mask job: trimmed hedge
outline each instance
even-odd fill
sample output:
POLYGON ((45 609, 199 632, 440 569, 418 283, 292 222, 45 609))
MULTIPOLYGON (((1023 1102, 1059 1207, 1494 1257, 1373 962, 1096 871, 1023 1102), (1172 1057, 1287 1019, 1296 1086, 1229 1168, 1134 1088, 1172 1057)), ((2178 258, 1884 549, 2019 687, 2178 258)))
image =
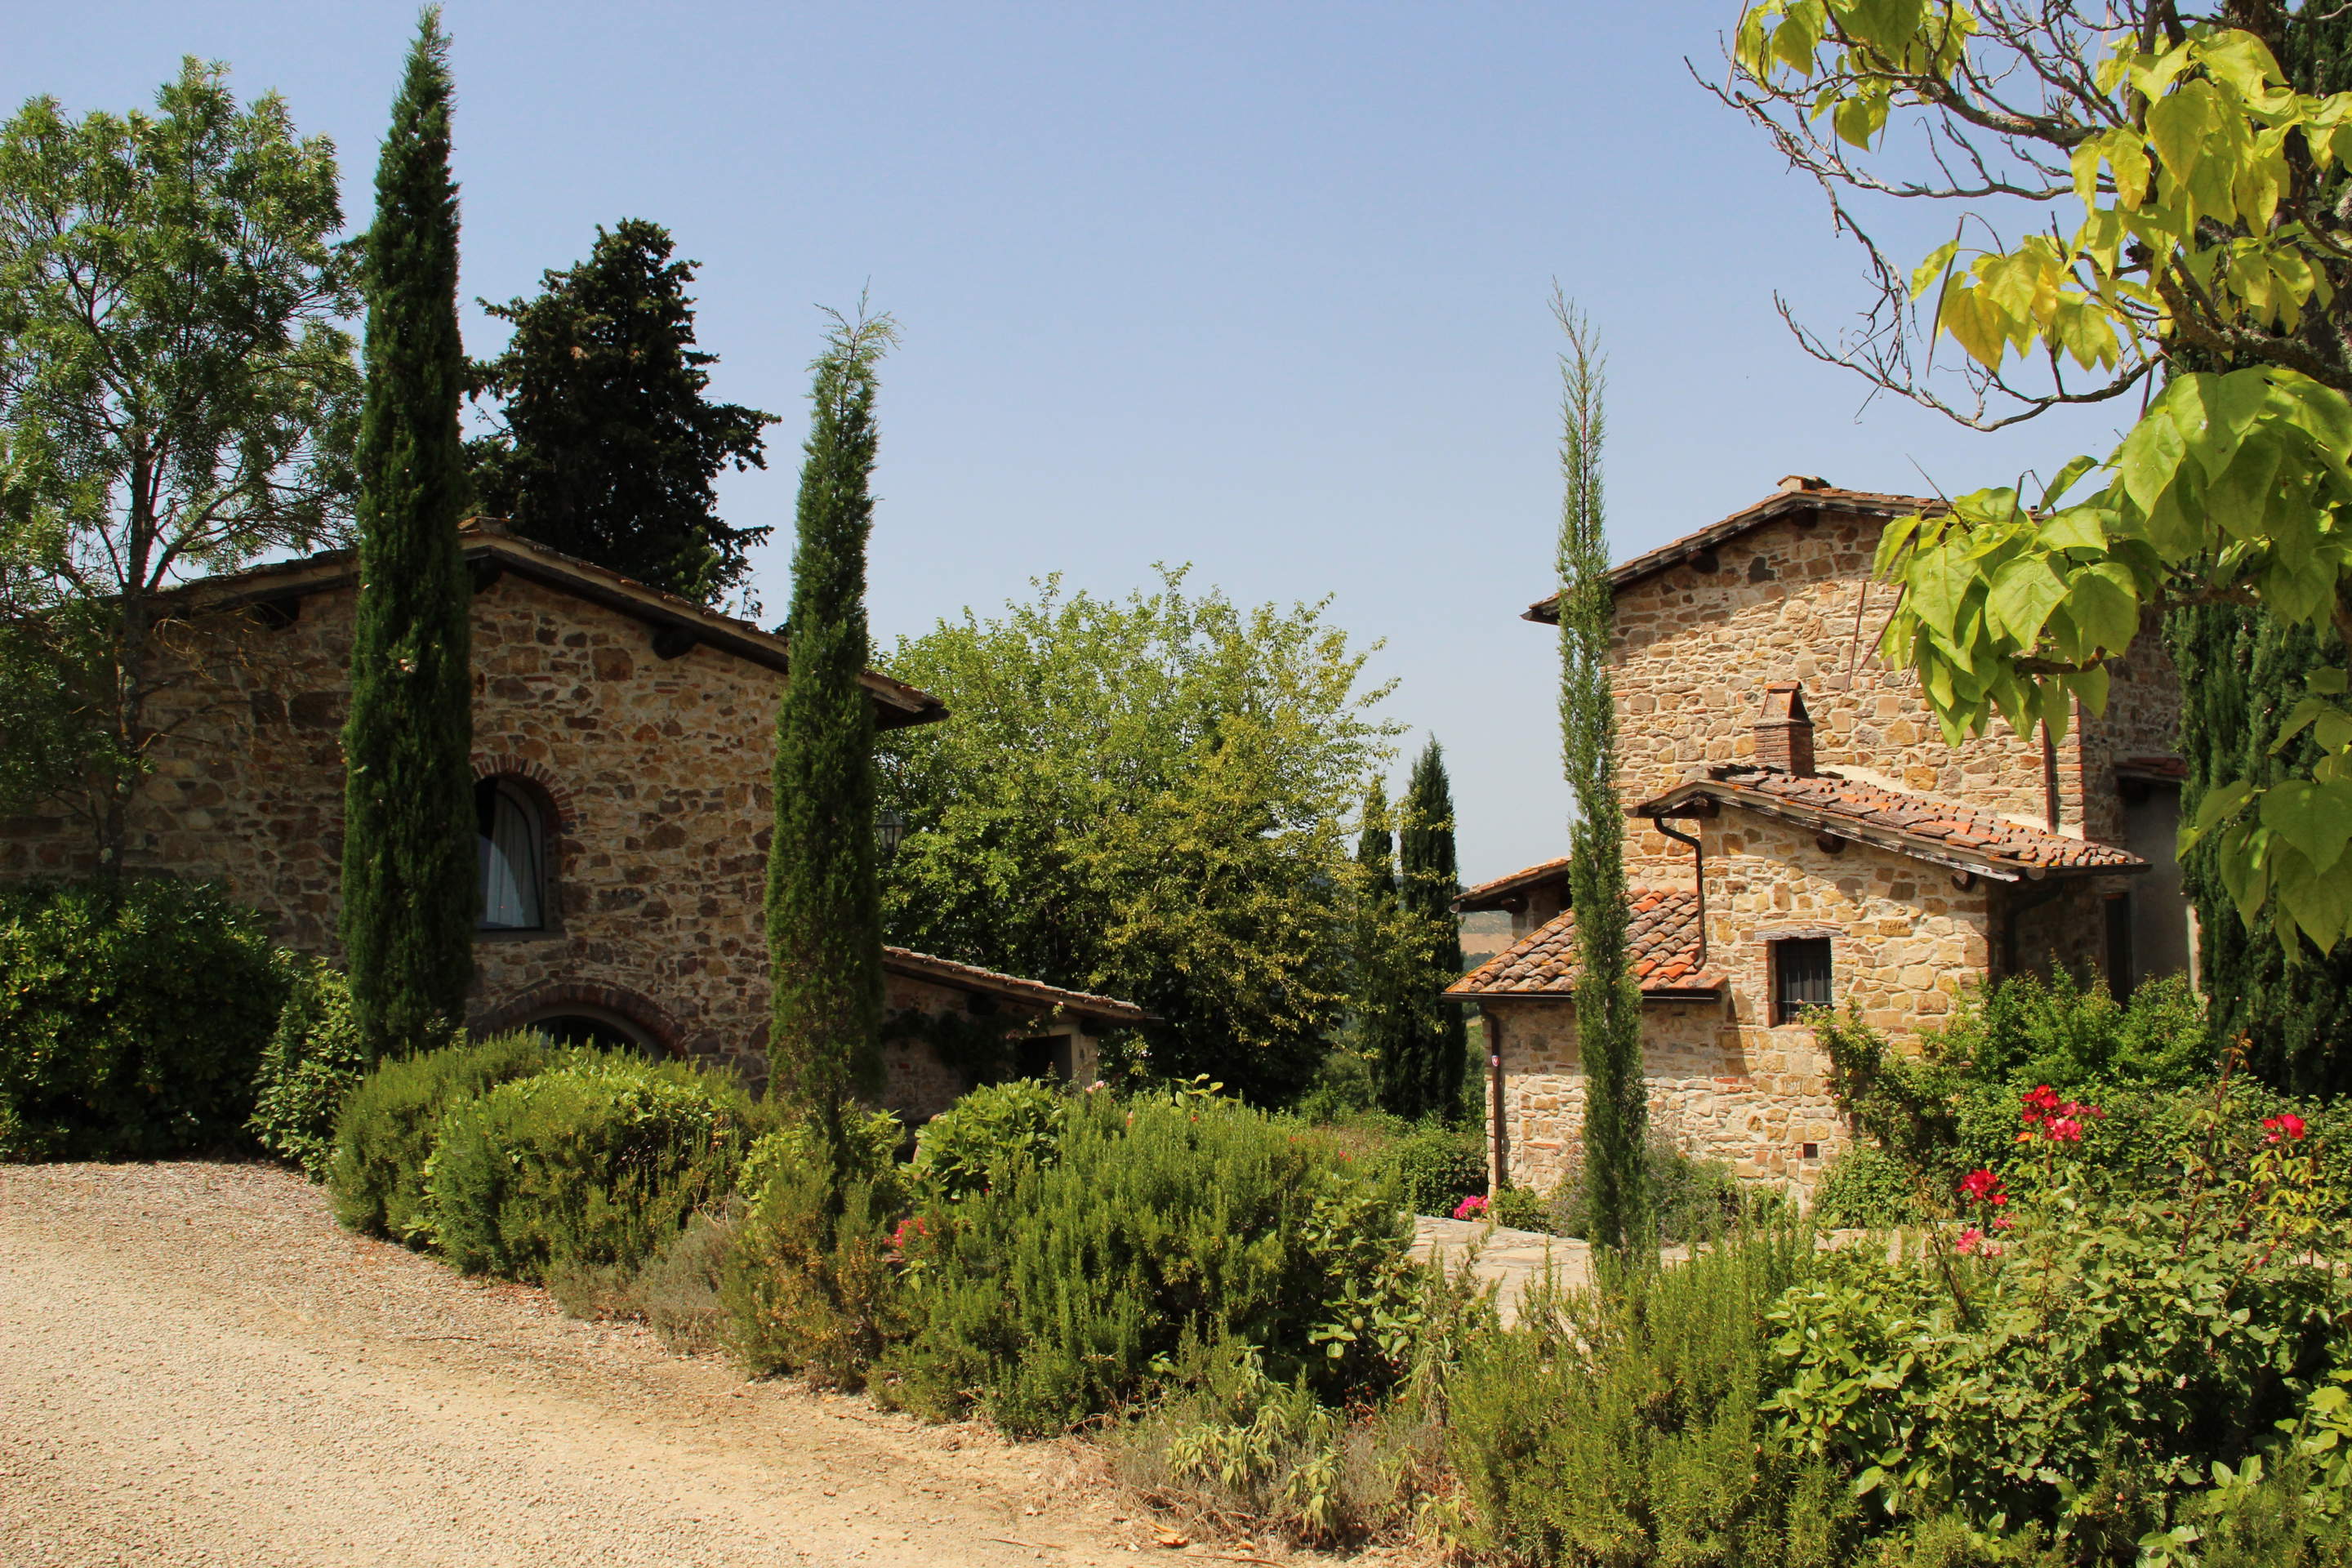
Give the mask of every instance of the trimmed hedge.
POLYGON ((299 1166, 313 1181, 323 1181, 334 1152, 336 1121, 343 1100, 366 1076, 372 1063, 362 1043, 344 976, 313 958, 296 961, 291 988, 255 1079, 255 1108, 247 1128, 268 1152, 299 1166))
POLYGON ((541 1071, 548 1065, 551 1049, 543 1037, 516 1033, 382 1062, 343 1100, 326 1178, 337 1220, 345 1227, 420 1247, 431 1241, 431 1227, 425 1206, 425 1168, 436 1145, 442 1117, 452 1107, 483 1095, 498 1086, 541 1071))
POLYGON ((288 988, 287 965, 270 943, 263 919, 215 885, 152 878, 112 885, 92 882, 0 888, 0 1160, 138 1159, 236 1145, 253 1107, 252 1081, 288 988))
POLYGON ((541 1283, 551 1270, 636 1269, 684 1228, 695 1212, 729 1195, 749 1141, 749 1100, 732 1081, 681 1064, 655 1065, 630 1055, 572 1052, 557 1067, 452 1105, 442 1116, 425 1182, 436 1245, 463 1270, 541 1283))

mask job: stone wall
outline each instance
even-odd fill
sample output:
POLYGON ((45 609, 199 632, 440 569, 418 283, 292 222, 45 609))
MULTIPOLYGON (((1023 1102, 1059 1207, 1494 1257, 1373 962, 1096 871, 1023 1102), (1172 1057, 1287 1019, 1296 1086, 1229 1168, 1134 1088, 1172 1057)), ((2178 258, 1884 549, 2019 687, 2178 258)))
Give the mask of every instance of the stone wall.
MULTIPOLYGON (((1870 578, 1881 521, 1832 511, 1766 522, 1690 562, 1673 565, 1626 586, 1617 595, 1614 678, 1621 726, 1621 788, 1629 805, 1664 792, 1697 767, 1755 761, 1751 726, 1769 682, 1800 681, 1814 722, 1817 765, 1910 792, 1959 800, 2042 826, 2047 819, 2042 745, 1997 723, 1983 736, 1949 747, 1908 671, 1888 669, 1874 654, 1875 639, 1894 605, 1894 591, 1870 578)), ((2103 841, 2120 842, 2111 757, 2171 753, 2177 707, 2169 666, 2155 638, 2145 638, 2116 679, 2108 716, 2079 723, 2058 749, 2062 829, 2084 824, 2103 841)), ((1629 835, 1628 860, 1637 882, 1688 874, 1686 853, 1644 826, 1629 835)))
MULTIPOLYGON (((779 678, 772 670, 702 646, 669 660, 655 655, 647 628, 630 617, 508 573, 474 597, 475 773, 519 779, 549 820, 550 900, 546 930, 480 934, 468 1021, 479 1028, 512 1026, 569 1007, 622 1016, 664 1049, 730 1063, 754 1083, 763 1081, 769 990, 761 916, 772 807, 769 779, 779 678)), ((306 597, 293 621, 274 630, 243 614, 213 616, 174 631, 183 660, 155 715, 171 731, 131 812, 129 867, 217 879, 270 917, 277 938, 296 949, 337 958, 343 794, 341 742, 355 595, 348 586, 306 597)), ((54 815, 0 822, 0 878, 85 874, 93 863, 93 839, 70 819, 54 815)), ((896 1049, 885 1103, 919 1118, 944 1107, 959 1087, 926 1046, 896 1049)), ((890 1006, 962 1007, 961 992, 892 976, 890 1006)))

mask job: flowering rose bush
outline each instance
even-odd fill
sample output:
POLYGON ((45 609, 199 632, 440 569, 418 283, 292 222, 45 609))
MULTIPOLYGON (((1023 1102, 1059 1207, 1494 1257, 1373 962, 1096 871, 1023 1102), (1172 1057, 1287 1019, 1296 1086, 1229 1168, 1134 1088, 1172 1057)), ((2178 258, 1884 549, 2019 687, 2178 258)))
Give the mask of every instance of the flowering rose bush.
POLYGON ((1879 1529, 1899 1534, 1933 1517, 1993 1534, 2041 1529, 2064 1563, 2132 1562, 2189 1531, 2217 1466, 2240 1467, 2279 1447, 2278 1422, 2292 1422, 2335 1365, 2352 1311, 2352 1289, 2326 1258, 2341 1255, 2345 1229, 2323 1200, 2317 1151, 2293 1113, 2250 1121, 2219 1093, 2172 1184, 2119 1196, 2069 1159, 2085 1127, 2109 1119, 2042 1086, 2021 1095, 2012 1125, 2039 1152, 2029 1191, 2014 1198, 2002 1173, 1979 1167, 1954 1183, 1952 1203, 1964 1223, 1914 1235, 1895 1254, 1853 1248, 1771 1306, 1773 1374, 1765 1404, 1779 1440, 1846 1472, 1879 1529))

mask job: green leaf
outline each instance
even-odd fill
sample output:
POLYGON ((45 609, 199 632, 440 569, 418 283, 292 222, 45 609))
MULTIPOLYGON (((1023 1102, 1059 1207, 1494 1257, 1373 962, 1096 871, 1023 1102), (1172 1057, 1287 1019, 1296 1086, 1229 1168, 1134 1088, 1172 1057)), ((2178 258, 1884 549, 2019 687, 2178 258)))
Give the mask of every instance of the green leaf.
POLYGON ((2273 786, 2264 794, 2259 815, 2263 824, 2280 835, 2309 860, 2315 872, 2325 873, 2341 858, 2347 840, 2352 840, 2352 804, 2336 790, 2307 780, 2292 779, 2273 786))
MULTIPOLYGON (((2086 474, 2099 467, 2097 460, 2086 455, 2077 455, 2062 468, 2046 487, 2035 510, 2045 513, 2076 483, 2086 474)), ((2044 538, 2049 539, 2049 531, 2065 519, 2083 516, 2083 508, 2053 519, 2044 524, 2044 538)), ((2095 520, 2090 523, 2095 534, 2093 546, 2104 543, 2104 536, 2096 536, 2095 520)))
POLYGON ((2030 557, 2010 563, 1995 573, 1987 602, 1988 615, 1998 627, 2007 631, 2024 650, 2033 648, 2051 611, 2067 597, 2068 586, 2042 558, 2030 557))
POLYGON ((2140 607, 2136 586, 2128 568, 2112 560, 2076 572, 2071 580, 2065 604, 2085 640, 2093 647, 2114 654, 2125 651, 2137 635, 2140 622, 2140 607))
POLYGON ((2187 184, 2201 159, 2211 112, 2210 86, 2192 79, 2172 93, 2156 100, 2149 107, 2146 118, 2147 134, 2164 165, 2178 182, 2187 184))
POLYGON ((1956 237, 1936 248, 1912 273, 1910 282, 1910 297, 1916 301, 1942 276, 1958 252, 1960 241, 1956 237))

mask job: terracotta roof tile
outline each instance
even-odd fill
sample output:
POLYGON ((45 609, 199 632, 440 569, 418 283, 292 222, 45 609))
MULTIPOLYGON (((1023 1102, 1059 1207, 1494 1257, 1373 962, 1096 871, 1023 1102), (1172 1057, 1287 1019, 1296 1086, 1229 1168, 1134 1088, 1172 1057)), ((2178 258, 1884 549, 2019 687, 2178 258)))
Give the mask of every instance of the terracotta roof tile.
POLYGON ((1050 1006, 1061 1006, 1072 1012, 1113 1022, 1137 1024, 1157 1021, 1155 1016, 1130 1003, 1106 996, 1056 987, 1042 983, 895 946, 884 946, 884 970, 909 978, 923 979, 1050 1006))
POLYGON ((1570 864, 1570 857, 1560 857, 1464 889, 1454 901, 1455 910, 1467 912, 1498 907, 1497 900, 1524 889, 1565 878, 1570 864))
POLYGON ((1793 820, 1834 834, 1846 826, 1882 847, 2010 879, 2054 874, 2109 874, 2144 870, 2148 863, 2119 847, 2011 823, 1988 811, 1849 780, 1832 773, 1804 775, 1745 766, 1710 768, 1707 777, 1687 782, 1657 799, 1633 808, 1635 816, 1670 816, 1692 799, 1706 798, 1793 820))
MULTIPOLYGON (((1610 573, 1612 584, 1619 589, 1697 555, 1751 529, 1786 516, 1813 510, 1832 510, 1893 518, 1911 512, 1940 510, 1944 504, 1937 499, 1843 489, 1808 477, 1790 476, 1774 493, 1713 523, 1618 564, 1610 573)), ((1554 595, 1532 604, 1521 618, 1549 624, 1555 623, 1554 595)))
MULTIPOLYGON (((1695 891, 1633 889, 1627 894, 1631 921, 1627 942, 1633 968, 1645 995, 1715 991, 1724 983, 1721 974, 1700 970, 1700 910, 1695 891)), ((1444 994, 1472 999, 1500 995, 1563 995, 1574 993, 1579 970, 1574 911, 1564 912, 1460 979, 1444 994)))

